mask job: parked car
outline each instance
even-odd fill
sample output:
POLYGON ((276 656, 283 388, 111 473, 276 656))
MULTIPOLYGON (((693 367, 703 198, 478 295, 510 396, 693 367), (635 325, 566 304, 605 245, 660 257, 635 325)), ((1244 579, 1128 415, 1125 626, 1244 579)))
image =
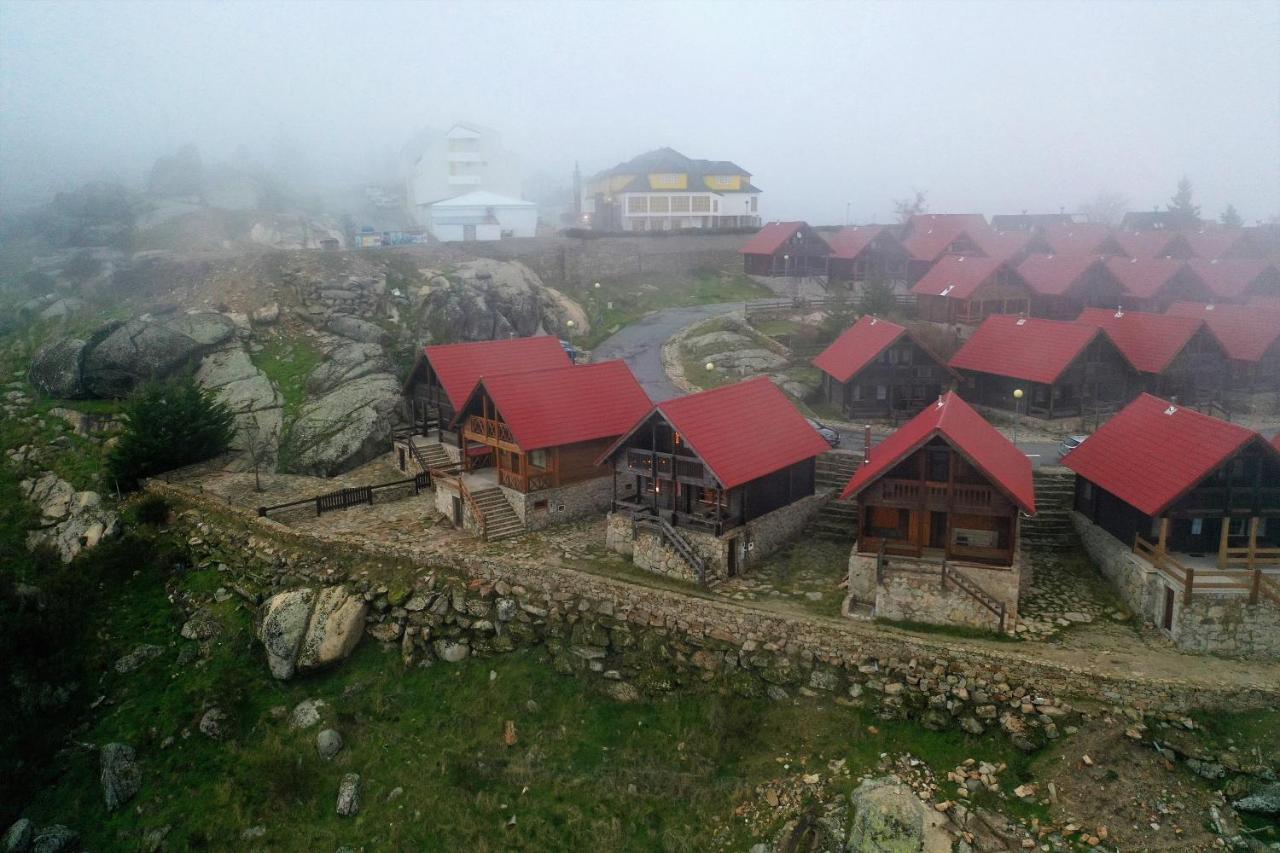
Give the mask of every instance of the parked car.
POLYGON ((1088 435, 1069 435, 1063 439, 1058 448, 1058 458, 1061 459, 1073 450, 1080 446, 1088 437, 1088 435))
POLYGON ((840 444, 841 439, 839 433, 833 429, 812 418, 807 418, 810 424, 827 442, 833 448, 837 448, 840 444))
POLYGON ((579 351, 573 344, 566 340, 560 338, 560 343, 571 362, 576 364, 578 360, 579 351))

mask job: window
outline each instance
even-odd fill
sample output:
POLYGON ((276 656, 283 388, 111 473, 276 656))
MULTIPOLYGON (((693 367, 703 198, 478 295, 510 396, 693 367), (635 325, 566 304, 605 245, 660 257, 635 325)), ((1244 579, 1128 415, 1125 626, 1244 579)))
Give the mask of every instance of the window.
POLYGON ((649 198, 649 213, 668 213, 670 209, 669 201, 669 197, 665 196, 654 196, 649 198))
POLYGON ((691 196, 691 208, 693 212, 704 213, 710 212, 711 208, 710 197, 703 195, 691 196))
POLYGON ((1093 484, 1088 481, 1083 481, 1082 486, 1082 498, 1085 500, 1093 500, 1093 484))
POLYGON ((536 450, 530 452, 528 456, 530 467, 536 468, 542 470, 547 468, 548 459, 546 450, 536 450))
POLYGON ((862 400, 862 388, 860 384, 854 384, 851 386, 852 390, 852 400, 856 402, 862 400))
POLYGON ((750 211, 754 213, 758 212, 758 196, 752 196, 750 202, 750 211))
POLYGON ((670 198, 670 210, 674 213, 685 213, 690 212, 690 197, 686 196, 674 196, 670 198))
POLYGON ((648 198, 644 196, 628 196, 627 201, 627 212, 632 214, 639 213, 648 213, 648 198))
POLYGON ((713 200, 713 212, 719 212, 719 200, 713 200))
POLYGON ((932 377, 932 371, 931 367, 926 365, 927 366, 916 366, 914 369, 914 377, 917 379, 928 379, 932 377))
POLYGON ((1229 536, 1243 536, 1247 535, 1247 519, 1244 517, 1232 517, 1229 521, 1229 536))
POLYGON ((685 175, 681 173, 658 173, 650 175, 650 187, 656 189, 681 189, 685 187, 686 183, 685 175))
POLYGON ((887 386, 881 384, 876 386, 876 399, 879 401, 883 401, 887 399, 887 386))
POLYGON ((1193 518, 1191 525, 1191 535, 1196 536, 1202 535, 1203 531, 1203 518, 1193 518))

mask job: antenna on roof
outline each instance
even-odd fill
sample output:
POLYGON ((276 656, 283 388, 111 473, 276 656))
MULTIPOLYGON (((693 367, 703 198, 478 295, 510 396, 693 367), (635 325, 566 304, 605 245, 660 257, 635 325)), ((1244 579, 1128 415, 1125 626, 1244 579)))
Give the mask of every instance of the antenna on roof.
POLYGON ((1121 318, 1125 315, 1122 309, 1119 305, 1114 315, 1115 318, 1121 318))
POLYGON ((936 404, 936 408, 943 408, 945 402, 943 394, 939 394, 936 404))

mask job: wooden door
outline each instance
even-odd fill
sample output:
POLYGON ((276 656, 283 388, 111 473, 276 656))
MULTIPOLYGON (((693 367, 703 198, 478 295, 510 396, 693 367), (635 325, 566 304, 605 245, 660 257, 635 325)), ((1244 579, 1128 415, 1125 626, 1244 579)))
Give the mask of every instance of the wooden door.
POLYGON ((454 496, 452 499, 453 523, 455 527, 461 528, 463 524, 463 508, 461 496, 454 496))
POLYGON ((737 575, 738 569, 738 544, 739 540, 736 537, 728 541, 727 570, 728 577, 733 577, 737 575))
POLYGON ((1173 615, 1175 598, 1175 592, 1172 588, 1165 586, 1163 614, 1161 622, 1161 627, 1168 632, 1172 630, 1173 615))
POLYGON ((948 514, 944 512, 931 512, 929 540, 929 548, 946 549, 947 543, 948 514))

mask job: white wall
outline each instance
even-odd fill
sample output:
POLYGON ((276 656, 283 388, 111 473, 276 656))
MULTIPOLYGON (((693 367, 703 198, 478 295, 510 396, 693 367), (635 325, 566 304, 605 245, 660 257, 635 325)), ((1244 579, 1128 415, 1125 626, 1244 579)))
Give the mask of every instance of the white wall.
POLYGON ((537 208, 533 206, 492 207, 476 206, 439 208, 433 213, 429 206, 420 217, 435 238, 442 241, 460 241, 464 239, 465 226, 446 221, 452 219, 485 217, 490 210, 500 224, 476 224, 476 240, 499 240, 503 231, 509 231, 513 237, 532 237, 536 235, 537 219, 537 208), (435 219, 446 220, 441 223, 435 219))

